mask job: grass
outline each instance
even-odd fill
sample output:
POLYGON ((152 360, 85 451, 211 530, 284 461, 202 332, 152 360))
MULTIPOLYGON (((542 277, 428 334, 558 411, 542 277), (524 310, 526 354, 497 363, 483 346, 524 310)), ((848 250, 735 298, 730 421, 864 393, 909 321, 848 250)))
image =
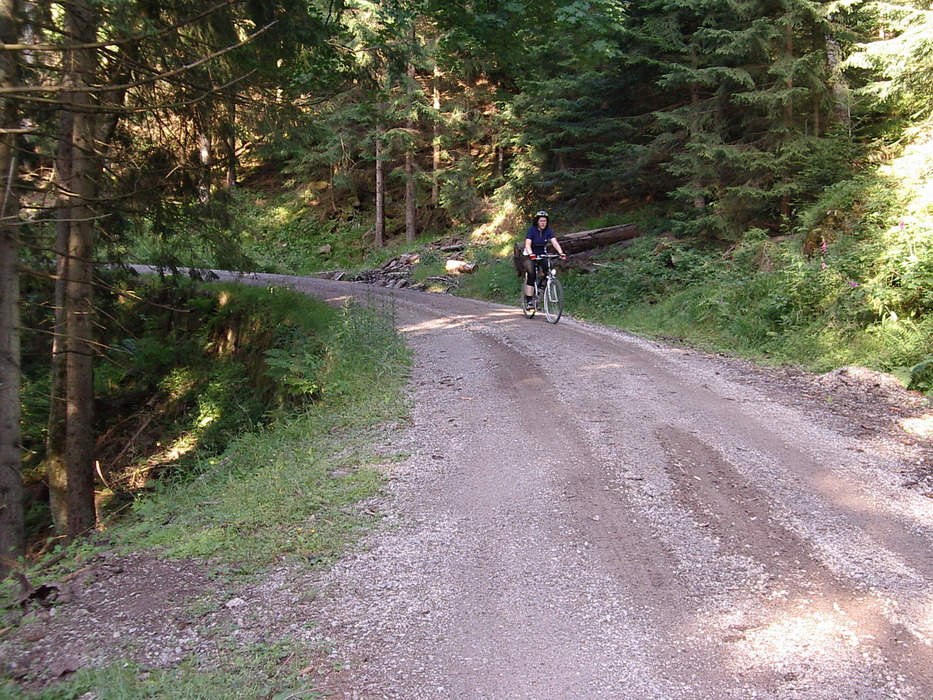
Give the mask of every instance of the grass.
POLYGON ((80 669, 66 681, 44 690, 26 693, 0 681, 0 698, 21 698, 31 700, 78 700, 82 698, 96 698, 100 700, 129 700, 161 698, 176 700, 251 700, 265 698, 316 700, 324 696, 314 688, 316 672, 307 671, 322 655, 320 651, 289 644, 257 644, 243 650, 233 651, 220 662, 209 664, 200 659, 188 657, 175 667, 163 669, 149 669, 127 662, 115 663, 102 668, 80 669))
MULTIPOLYGON (((234 439, 221 455, 205 455, 181 473, 157 483, 150 492, 136 499, 129 516, 108 524, 107 546, 123 552, 149 550, 171 558, 192 558, 230 578, 230 585, 261 574, 274 562, 289 561, 300 567, 328 566, 377 522, 365 502, 380 492, 385 476, 380 466, 399 458, 374 449, 410 410, 404 395, 410 361, 409 352, 394 329, 393 308, 379 308, 371 304, 351 304, 328 317, 329 328, 317 330, 325 340, 322 388, 314 400, 234 439)), ((243 647, 231 644, 218 661, 189 658, 168 669, 141 668, 118 658, 102 668, 83 669, 41 691, 27 691, 0 675, 0 698, 81 698, 92 692, 100 699, 187 698, 318 698, 315 683, 317 665, 327 663, 322 652, 289 639, 243 647)), ((26 572, 36 580, 55 580, 79 568, 98 552, 93 540, 80 540, 61 552, 61 560, 38 575, 26 572)), ((184 611, 193 625, 208 603, 195 598, 184 611)), ((10 602, 19 594, 10 579, 0 585, 0 599, 10 602)), ((5 616, 0 627, 16 623, 15 616, 5 616)), ((292 308, 298 300, 291 296, 284 304, 292 308)))
POLYGON ((136 507, 137 523, 118 532, 116 540, 126 547, 158 547, 175 557, 206 557, 245 564, 250 570, 259 570, 283 556, 317 564, 331 562, 363 532, 371 519, 354 506, 377 493, 382 483, 382 474, 371 467, 385 459, 368 448, 377 439, 372 426, 360 426, 340 415, 320 416, 309 413, 282 421, 272 429, 240 437, 223 457, 212 462, 194 483, 164 486, 156 497, 146 499, 136 507))
MULTIPOLYGON (((867 253, 873 242, 862 245, 837 243, 835 256, 805 258, 798 239, 775 242, 761 232, 751 231, 742 243, 728 251, 701 247, 647 234, 626 248, 596 252, 595 265, 589 272, 568 271, 562 274, 567 314, 652 338, 685 343, 705 351, 729 354, 769 365, 788 364, 821 373, 845 365, 859 365, 894 374, 913 389, 930 390, 930 348, 933 343, 933 323, 920 306, 899 314, 885 308, 879 297, 890 307, 893 298, 903 299, 908 278, 890 272, 863 283, 876 256, 867 253)), ((486 252, 476 274, 463 277, 456 294, 513 305, 517 304, 519 283, 509 256, 497 257, 486 252)), ((929 281, 916 275, 909 281, 926 289, 929 281)))
POLYGON ((404 416, 407 406, 401 397, 410 355, 395 330, 390 310, 351 303, 337 315, 329 335, 326 373, 320 399, 291 415, 257 431, 243 434, 232 442, 222 455, 202 460, 195 472, 175 482, 160 482, 156 495, 141 500, 135 505, 133 522, 116 530, 113 537, 126 548, 157 547, 174 557, 212 557, 257 570, 284 556, 315 563, 330 562, 361 534, 368 520, 354 505, 378 493, 383 477, 372 466, 388 459, 372 450, 381 429, 404 416))

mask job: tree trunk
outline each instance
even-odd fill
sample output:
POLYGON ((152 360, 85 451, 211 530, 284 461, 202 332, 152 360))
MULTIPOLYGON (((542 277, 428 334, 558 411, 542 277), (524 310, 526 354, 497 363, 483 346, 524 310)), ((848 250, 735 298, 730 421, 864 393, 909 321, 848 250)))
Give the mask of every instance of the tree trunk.
POLYGON ((233 96, 231 95, 225 100, 226 110, 226 115, 224 127, 224 167, 225 171, 224 186, 227 190, 236 188, 237 176, 236 135, 236 105, 233 96))
POLYGON ((441 105, 439 84, 441 75, 439 67, 435 65, 433 79, 433 98, 434 122, 432 130, 432 181, 431 204, 433 208, 437 208, 439 204, 441 156, 440 129, 440 111, 441 105))
MULTIPOLYGON (((792 98, 794 83, 792 75, 788 74, 785 83, 789 93, 784 106, 784 115, 785 137, 793 132, 794 110, 794 106, 792 98)), ((792 58, 794 54, 794 28, 791 14, 786 15, 785 32, 785 57, 792 58)), ((785 192, 781 197, 779 205, 779 209, 782 219, 786 221, 789 217, 791 212, 790 201, 790 195, 785 192)))
POLYGON ((385 246, 385 193, 384 174, 383 151, 383 141, 380 134, 375 141, 375 204, 376 208, 375 219, 375 247, 379 248, 385 246))
MULTIPOLYGON (((700 117, 697 112, 700 101, 700 86, 696 82, 690 83, 690 96, 692 108, 691 121, 689 132, 689 136, 691 140, 695 139, 701 130, 700 125, 700 117)), ((696 193, 693 200, 693 207, 700 210, 705 208, 707 203, 705 196, 701 194, 703 186, 703 184, 699 177, 695 176, 692 183, 696 193)), ((691 64, 695 71, 698 65, 698 60, 696 49, 691 47, 690 54, 691 64)))
MULTIPOLYGON (((95 67, 95 54, 93 48, 76 48, 72 68, 75 89, 72 99, 74 109, 71 220, 69 230, 68 253, 68 276, 65 288, 66 351, 65 370, 66 419, 65 442, 65 457, 67 477, 67 508, 66 533, 73 538, 93 528, 96 522, 94 494, 93 443, 93 266, 94 224, 91 204, 96 190, 94 123, 93 103, 89 93, 80 89, 91 84, 95 67)), ((76 43, 93 44, 96 34, 96 23, 88 0, 75 0, 66 6, 66 23, 76 43)))
POLYGON ((847 130, 851 135, 851 116, 848 86, 839 68, 841 60, 840 54, 841 50, 839 43, 836 39, 826 36, 826 46, 827 58, 833 90, 836 118, 847 130))
MULTIPOLYGON (((15 101, 7 98, 2 105, 2 125, 6 131, 0 137, 0 269, 0 580, 9 572, 11 560, 21 556, 24 550, 24 530, 22 496, 20 406, 21 371, 20 362, 18 263, 19 259, 18 204, 13 191, 16 171, 15 133, 9 133, 18 126, 15 101)), ((18 41, 18 8, 15 0, 0 0, 0 41, 12 45, 18 41)), ((17 60, 14 51, 0 52, 0 87, 14 88, 18 82, 17 60)))
POLYGON ((595 248, 612 244, 638 237, 640 233, 636 225, 632 224, 626 224, 576 232, 563 235, 557 237, 562 249, 568 254, 574 254, 595 248))
MULTIPOLYGON (((415 132, 413 85, 415 80, 415 70, 413 62, 409 62, 407 70, 407 78, 408 116, 406 122, 409 138, 405 156, 405 207, 406 239, 407 243, 414 243, 417 234, 416 223, 415 177, 414 131, 415 132)), ((414 27, 412 33, 412 40, 414 43, 414 27)))
POLYGON ((205 109, 199 112, 197 120, 198 134, 198 195, 200 203, 205 203, 210 200, 211 188, 212 146, 208 116, 205 109))
POLYGON ((49 489, 51 514, 55 530, 60 533, 65 533, 67 525, 67 475, 65 461, 65 441, 67 398, 65 394, 65 342, 66 332, 65 309, 65 287, 69 276, 68 267, 68 246, 72 219, 70 191, 72 187, 71 182, 73 114, 63 109, 60 114, 59 141, 56 152, 57 222, 57 233, 55 246, 56 272, 54 299, 54 318, 50 374, 50 406, 46 442, 46 479, 49 489))
POLYGON ((414 178, 414 154, 409 151, 406 155, 405 173, 406 172, 405 194, 406 226, 406 240, 409 244, 414 242, 417 234, 416 219, 415 185, 414 178))

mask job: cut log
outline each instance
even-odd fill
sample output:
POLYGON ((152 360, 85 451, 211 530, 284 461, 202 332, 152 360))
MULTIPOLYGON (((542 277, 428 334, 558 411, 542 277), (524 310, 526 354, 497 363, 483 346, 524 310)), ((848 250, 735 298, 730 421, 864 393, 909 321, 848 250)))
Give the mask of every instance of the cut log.
POLYGON ((638 237, 640 234, 636 225, 632 224, 625 224, 571 233, 557 236, 557 240, 565 252, 570 255, 595 248, 612 244, 638 237))
POLYGON ((451 274, 457 275, 462 274, 471 273, 475 271, 476 265, 472 263, 468 263, 463 261, 450 259, 446 263, 446 271, 451 274))

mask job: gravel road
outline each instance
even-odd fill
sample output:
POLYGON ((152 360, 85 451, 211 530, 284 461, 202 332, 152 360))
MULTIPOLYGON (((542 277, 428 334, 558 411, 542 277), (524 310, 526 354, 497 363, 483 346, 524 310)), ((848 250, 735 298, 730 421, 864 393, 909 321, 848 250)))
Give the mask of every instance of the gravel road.
POLYGON ((401 462, 387 460, 388 493, 366 506, 383 514, 382 525, 352 554, 327 572, 285 563, 262 581, 230 591, 210 580, 202 562, 161 560, 152 553, 101 553, 75 580, 70 603, 60 600, 53 611, 39 611, 0 641, 0 668, 36 687, 83 667, 128 657, 143 667, 171 667, 193 656, 215 665, 228 645, 299 641, 321 650, 306 671, 327 697, 366 700, 709 700, 754 698, 824 700, 933 699, 933 440, 901 431, 897 420, 933 427, 930 404, 865 370, 814 376, 788 370, 761 370, 741 362, 658 344, 565 317, 555 327, 511 308, 447 296, 262 274, 243 281, 290 286, 338 303, 350 295, 371 299, 391 310, 414 352, 411 426, 386 429, 385 453, 407 455, 401 462), (186 606, 194 599, 212 602, 193 626, 186 606))
POLYGON ((746 366, 565 318, 556 326, 524 317, 515 309, 446 296, 272 277, 335 302, 351 292, 388 299, 415 354, 413 426, 388 447, 411 456, 393 470, 384 526, 322 582, 319 640, 328 644, 336 667, 325 683, 335 698, 634 699, 804 698, 815 699, 933 698, 933 500, 903 486, 908 453, 900 442, 856 429, 820 406, 820 399, 803 402, 746 366))

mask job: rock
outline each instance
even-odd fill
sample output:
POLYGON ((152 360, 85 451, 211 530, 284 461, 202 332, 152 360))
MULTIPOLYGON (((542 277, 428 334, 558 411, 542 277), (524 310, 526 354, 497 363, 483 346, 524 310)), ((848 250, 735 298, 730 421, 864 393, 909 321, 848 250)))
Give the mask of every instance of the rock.
POLYGON ((332 251, 332 246, 329 244, 318 247, 318 253, 322 255, 330 255, 332 251))
POLYGON ((77 657, 70 655, 66 655, 53 662, 49 669, 50 674, 54 677, 60 677, 69 673, 73 673, 79 669, 80 665, 77 657))

